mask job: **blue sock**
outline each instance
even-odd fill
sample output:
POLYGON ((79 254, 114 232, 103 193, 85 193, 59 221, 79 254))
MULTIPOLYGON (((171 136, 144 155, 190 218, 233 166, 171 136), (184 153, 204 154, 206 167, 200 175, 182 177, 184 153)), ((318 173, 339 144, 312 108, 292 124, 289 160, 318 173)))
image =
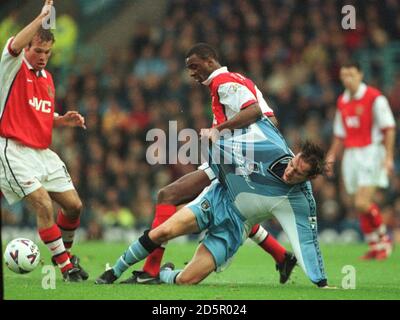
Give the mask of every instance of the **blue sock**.
POLYGON ((173 270, 169 268, 165 268, 167 269, 160 270, 160 272, 159 277, 161 281, 167 284, 175 284, 175 280, 177 276, 182 270, 173 270))
POLYGON ((139 241, 138 239, 131 244, 121 257, 120 257, 112 268, 114 272, 115 276, 120 277, 124 271, 125 271, 131 266, 139 261, 143 260, 145 258, 149 255, 149 253, 142 245, 139 241))

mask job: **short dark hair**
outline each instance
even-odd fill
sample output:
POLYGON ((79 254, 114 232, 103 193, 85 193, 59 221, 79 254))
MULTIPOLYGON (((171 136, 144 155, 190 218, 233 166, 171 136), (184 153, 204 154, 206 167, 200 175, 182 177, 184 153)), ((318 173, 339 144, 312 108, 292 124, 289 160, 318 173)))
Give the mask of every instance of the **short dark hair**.
POLYGON ((185 57, 188 58, 193 55, 196 55, 203 60, 205 60, 209 58, 212 58, 218 61, 218 56, 216 51, 213 47, 206 43, 197 43, 187 52, 185 57))
MULTIPOLYGON (((35 37, 38 37, 41 42, 50 42, 50 40, 53 44, 55 41, 55 37, 53 33, 52 33, 50 29, 45 29, 41 27, 37 33, 36 32, 35 37)), ((29 48, 32 44, 32 40, 29 44, 29 48)))
POLYGON ((349 61, 345 62, 342 66, 342 68, 350 68, 354 67, 355 68, 359 71, 362 72, 361 66, 359 62, 355 61, 349 61))
POLYGON ((302 145, 300 151, 301 155, 300 156, 305 162, 309 164, 311 168, 308 174, 309 177, 316 176, 324 173, 326 168, 325 155, 325 151, 318 145, 310 141, 305 141, 302 145))

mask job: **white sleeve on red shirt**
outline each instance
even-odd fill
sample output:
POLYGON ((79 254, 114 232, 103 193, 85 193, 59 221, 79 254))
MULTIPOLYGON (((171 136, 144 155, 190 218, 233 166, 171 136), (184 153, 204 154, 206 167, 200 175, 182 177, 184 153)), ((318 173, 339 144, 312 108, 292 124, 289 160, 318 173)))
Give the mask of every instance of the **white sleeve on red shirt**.
POLYGON ((252 104, 257 102, 257 100, 253 93, 245 86, 238 83, 232 82, 222 83, 218 88, 218 94, 220 103, 226 107, 237 113, 242 109, 252 104))
MULTIPOLYGON (((14 36, 7 41, 5 48, 4 46, 4 48, 1 56, 0 65, 1 70, 6 72, 7 73, 13 73, 12 79, 15 75, 19 69, 22 63, 24 55, 22 51, 21 53, 17 55, 12 51, 11 46, 14 36)), ((4 72, 2 72, 1 75, 4 76, 4 72)))
POLYGON ((395 120, 388 101, 386 97, 382 95, 379 95, 375 100, 373 106, 373 111, 374 119, 376 124, 379 129, 391 128, 395 127, 395 120))
POLYGON ((258 102, 261 110, 264 115, 268 117, 273 116, 274 116, 274 111, 270 108, 268 104, 264 98, 263 95, 259 89, 255 86, 257 97, 258 102))
POLYGON ((339 138, 345 138, 346 136, 346 132, 343 123, 341 113, 337 108, 334 120, 333 129, 334 136, 338 137, 339 138))
POLYGON ((5 47, 2 53, 0 63, 0 118, 2 114, 8 95, 9 91, 12 84, 16 75, 20 69, 23 61, 24 53, 22 52, 18 55, 14 54, 11 49, 11 44, 14 38, 10 38, 7 42, 5 47))

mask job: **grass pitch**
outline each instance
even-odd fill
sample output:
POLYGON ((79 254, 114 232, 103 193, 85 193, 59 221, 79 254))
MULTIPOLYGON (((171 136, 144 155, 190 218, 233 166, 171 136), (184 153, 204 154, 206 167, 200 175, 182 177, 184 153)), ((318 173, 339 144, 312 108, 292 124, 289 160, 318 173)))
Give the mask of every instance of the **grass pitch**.
MULTIPOLYGON (((395 251, 389 260, 365 262, 358 259, 366 249, 366 245, 331 245, 322 247, 326 270, 330 285, 338 287, 337 290, 320 290, 308 280, 300 268, 296 267, 289 282, 284 285, 279 285, 279 277, 272 258, 264 253, 260 248, 252 244, 246 244, 239 251, 230 267, 224 272, 210 275, 207 279, 197 286, 143 285, 123 285, 117 284, 106 286, 99 286, 94 284, 94 279, 102 273, 106 262, 112 264, 126 248, 128 244, 121 244, 98 242, 88 242, 77 245, 73 252, 80 256, 81 263, 90 274, 89 281, 82 283, 63 283, 58 269, 57 273, 56 289, 42 289, 42 266, 38 266, 32 273, 25 275, 14 274, 4 265, 5 290, 4 295, 6 300, 22 300, 26 299, 41 300, 63 300, 67 299, 82 300, 237 300, 258 300, 353 299, 400 299, 400 251, 395 251), (342 282, 348 271, 344 266, 353 266, 355 270, 355 282, 356 288, 346 290, 342 288, 342 282)), ((173 261, 178 268, 183 268, 186 261, 190 260, 197 244, 193 243, 181 244, 172 242, 167 248, 164 261, 173 261)), ((48 265, 50 260, 49 253, 45 247, 40 246, 42 258, 48 265)), ((130 269, 120 278, 124 279, 130 276, 130 269)), ((139 263, 131 269, 138 269, 143 265, 139 263)))

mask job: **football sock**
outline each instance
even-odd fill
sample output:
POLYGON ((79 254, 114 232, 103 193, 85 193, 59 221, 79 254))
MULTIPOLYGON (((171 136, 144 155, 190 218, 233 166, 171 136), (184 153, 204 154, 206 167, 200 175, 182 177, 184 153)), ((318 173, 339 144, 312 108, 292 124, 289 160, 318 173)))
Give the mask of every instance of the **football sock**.
POLYGON ((61 231, 62 237, 66 251, 70 251, 71 248, 73 244, 76 229, 80 226, 80 220, 79 216, 77 219, 72 219, 64 215, 61 209, 58 211, 57 220, 57 224, 59 228, 61 231))
POLYGON ((265 251, 269 253, 274 259, 277 263, 281 263, 285 260, 286 249, 282 246, 280 244, 275 238, 264 229, 261 225, 257 224, 252 229, 250 233, 249 237, 259 245, 265 251))
POLYGON ((372 204, 368 210, 368 211, 361 213, 359 217, 360 225, 361 230, 364 235, 365 239, 369 246, 371 251, 383 249, 380 243, 382 241, 387 242, 387 233, 386 227, 383 223, 383 218, 379 208, 376 204, 372 204))
POLYGON ((175 284, 176 278, 178 275, 182 270, 173 270, 169 268, 167 268, 160 271, 160 276, 159 274, 160 279, 163 283, 170 284, 175 284))
POLYGON ((124 271, 125 271, 131 266, 139 261, 143 260, 145 258, 154 250, 160 246, 155 243, 150 239, 148 235, 149 231, 145 231, 145 233, 137 240, 132 243, 124 253, 117 261, 112 268, 115 276, 120 277, 124 271))
MULTIPOLYGON (((158 275, 160 271, 160 267, 163 256, 165 249, 164 247, 159 247, 154 250, 147 258, 143 267, 143 271, 154 277, 158 275)), ((176 211, 176 207, 172 205, 166 204, 156 204, 155 216, 153 220, 152 227, 150 228, 154 229, 163 223, 171 217, 176 211)), ((165 246, 165 244, 162 245, 165 246)))
POLYGON ((63 273, 73 268, 73 266, 70 261, 68 253, 66 251, 64 244, 62 240, 61 231, 55 223, 52 227, 45 229, 40 229, 39 234, 42 241, 44 242, 51 252, 54 259, 61 271, 63 273))

